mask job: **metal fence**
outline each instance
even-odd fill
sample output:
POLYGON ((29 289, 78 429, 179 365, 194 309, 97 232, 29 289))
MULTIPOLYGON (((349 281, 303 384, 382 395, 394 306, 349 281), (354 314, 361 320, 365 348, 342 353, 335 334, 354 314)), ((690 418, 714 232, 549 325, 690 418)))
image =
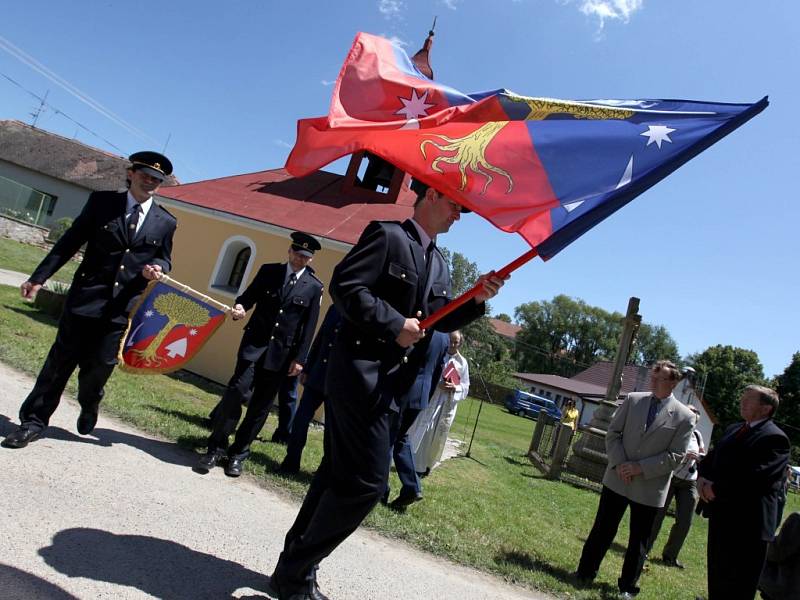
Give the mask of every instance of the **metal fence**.
POLYGON ((599 491, 602 486, 601 482, 607 463, 605 452, 605 436, 602 431, 585 428, 575 432, 548 416, 540 413, 532 438, 528 453, 528 457, 535 466, 539 470, 549 479, 560 479, 579 486, 599 491))

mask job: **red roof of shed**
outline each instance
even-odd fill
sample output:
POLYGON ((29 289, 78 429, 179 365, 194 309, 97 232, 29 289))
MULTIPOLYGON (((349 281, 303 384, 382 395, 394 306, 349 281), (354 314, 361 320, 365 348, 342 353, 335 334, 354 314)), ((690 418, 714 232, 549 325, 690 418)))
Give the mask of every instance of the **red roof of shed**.
POLYGON ((179 185, 159 190, 159 196, 195 206, 246 218, 351 244, 355 243, 368 223, 373 220, 404 220, 412 215, 416 195, 403 184, 396 203, 365 202, 347 197, 342 191, 343 176, 321 170, 301 178, 295 178, 282 168, 179 185))

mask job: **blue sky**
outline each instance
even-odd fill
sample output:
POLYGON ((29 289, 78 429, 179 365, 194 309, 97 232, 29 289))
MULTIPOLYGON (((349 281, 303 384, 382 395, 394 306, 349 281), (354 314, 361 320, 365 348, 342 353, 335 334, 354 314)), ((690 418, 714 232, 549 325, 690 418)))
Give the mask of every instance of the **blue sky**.
MULTIPOLYGON (((25 90, 48 99, 37 126, 121 154, 164 147, 175 163, 177 177, 186 182, 282 166, 294 140, 296 119, 325 114, 337 72, 357 30, 397 38, 413 54, 421 45, 434 16, 439 16, 431 59, 436 79, 467 93, 503 87, 525 95, 564 98, 676 98, 728 102, 753 102, 769 94, 771 107, 582 237, 546 264, 536 260, 517 272, 493 304, 495 311, 511 313, 520 303, 567 294, 607 309, 624 312, 629 296, 639 296, 644 321, 667 326, 684 356, 718 343, 756 350, 768 375, 780 374, 800 347, 800 285, 797 274, 800 203, 791 186, 800 169, 796 107, 800 58, 800 3, 790 1, 704 0, 472 0, 312 2, 207 1, 68 3, 47 0, 15 4, 0 24, 0 118, 29 122, 40 103, 25 90)), ((466 255, 484 270, 499 267, 526 250, 523 239, 497 231, 473 214, 440 239, 441 244, 466 255)))

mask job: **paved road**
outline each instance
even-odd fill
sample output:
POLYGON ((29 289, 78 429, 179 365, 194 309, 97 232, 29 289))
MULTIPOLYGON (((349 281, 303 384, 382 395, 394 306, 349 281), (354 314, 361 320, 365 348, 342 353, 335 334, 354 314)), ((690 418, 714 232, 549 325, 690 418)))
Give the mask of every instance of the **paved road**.
MULTIPOLYGON (((263 585, 280 552, 283 538, 297 511, 297 503, 278 493, 258 486, 246 477, 231 481, 218 469, 203 477, 191 471, 196 455, 101 415, 96 431, 90 436, 78 436, 74 429, 79 407, 68 398, 55 414, 47 436, 23 450, 0 449, 0 598, 20 600, 121 599, 162 598, 176 600, 267 598, 263 585)), ((527 599, 548 597, 508 585, 497 579, 420 552, 403 544, 363 530, 354 535, 325 561, 319 573, 320 587, 334 599, 527 599)), ((0 437, 12 431, 19 403, 33 384, 30 378, 0 364, 0 437)))

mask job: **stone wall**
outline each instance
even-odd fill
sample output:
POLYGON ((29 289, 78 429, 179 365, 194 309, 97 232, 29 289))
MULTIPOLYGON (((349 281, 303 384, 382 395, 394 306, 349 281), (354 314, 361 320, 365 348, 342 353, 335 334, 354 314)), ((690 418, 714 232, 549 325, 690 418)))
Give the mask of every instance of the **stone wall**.
POLYGON ((41 227, 5 216, 0 215, 0 237, 4 237, 28 244, 46 247, 50 245, 45 241, 49 230, 41 227))

